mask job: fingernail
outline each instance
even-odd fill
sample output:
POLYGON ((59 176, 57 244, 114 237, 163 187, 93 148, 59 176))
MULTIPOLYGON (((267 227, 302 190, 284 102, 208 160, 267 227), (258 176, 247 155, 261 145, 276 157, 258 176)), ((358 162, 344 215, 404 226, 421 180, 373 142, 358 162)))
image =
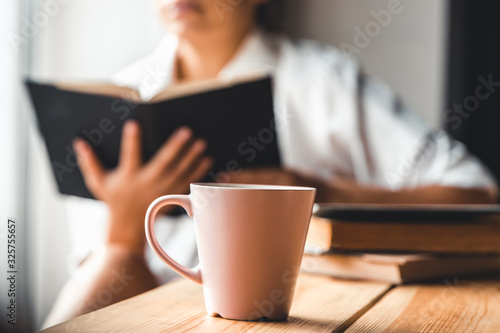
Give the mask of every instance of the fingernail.
POLYGON ((202 151, 206 149, 206 145, 207 146, 205 141, 203 140, 197 140, 194 145, 194 148, 199 151, 202 151))
POLYGON ((212 165, 214 161, 213 162, 213 158, 209 157, 205 157, 204 162, 204 163, 208 165, 212 165))
POLYGON ((131 135, 136 131, 137 127, 137 123, 134 121, 128 121, 125 123, 124 130, 126 135, 131 135))
POLYGON ((77 153, 81 155, 84 155, 88 153, 89 152, 89 148, 87 143, 84 140, 80 139, 76 139, 74 142, 74 147, 77 153))
POLYGON ((179 138, 186 138, 190 137, 191 133, 191 131, 188 127, 184 127, 184 126, 178 129, 175 135, 179 138))

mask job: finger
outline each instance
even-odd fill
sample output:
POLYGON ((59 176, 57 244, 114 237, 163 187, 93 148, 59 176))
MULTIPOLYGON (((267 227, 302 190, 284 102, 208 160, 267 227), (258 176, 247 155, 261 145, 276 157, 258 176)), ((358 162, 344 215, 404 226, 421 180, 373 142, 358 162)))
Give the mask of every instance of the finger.
POLYGON ((180 177, 186 174, 188 174, 191 169, 195 166, 195 162, 197 162, 205 150, 206 148, 206 144, 204 140, 197 140, 189 149, 185 154, 173 171, 171 172, 171 176, 175 178, 180 177))
POLYGON ((195 167, 191 169, 189 173, 184 175, 181 177, 165 177, 164 181, 162 185, 165 188, 174 188, 178 191, 183 191, 189 189, 189 184, 193 182, 200 181, 206 175, 213 165, 213 160, 209 157, 204 157, 198 162, 197 162, 195 167))
POLYGON ((186 180, 188 184, 194 182, 199 181, 204 178, 212 167, 213 165, 213 159, 209 157, 204 157, 201 161, 192 171, 188 176, 186 180))
POLYGON ((183 151, 193 135, 190 129, 186 127, 182 127, 174 133, 162 146, 152 159, 146 166, 146 173, 152 173, 157 174, 161 173, 177 160, 179 156, 183 151))
POLYGON ((120 154, 119 167, 124 169, 128 171, 133 171, 140 167, 142 163, 142 154, 140 134, 140 127, 137 122, 133 121, 128 121, 124 126, 122 136, 121 146, 120 150, 120 154))
POLYGON ((233 183, 247 183, 251 182, 252 179, 255 179, 255 175, 253 171, 245 170, 241 170, 236 173, 232 172, 220 172, 217 177, 216 181, 218 182, 233 183))
POLYGON ((74 141, 73 145, 77 156, 79 166, 83 176, 86 185, 91 192, 97 197, 99 196, 100 192, 100 187, 104 178, 105 170, 89 144, 82 139, 79 138, 74 141))

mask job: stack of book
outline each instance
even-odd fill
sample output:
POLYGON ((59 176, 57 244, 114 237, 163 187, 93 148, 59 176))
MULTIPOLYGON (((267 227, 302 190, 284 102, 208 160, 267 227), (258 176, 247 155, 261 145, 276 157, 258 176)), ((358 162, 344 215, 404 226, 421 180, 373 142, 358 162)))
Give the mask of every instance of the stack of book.
POLYGON ((315 207, 315 212, 311 221, 301 268, 302 272, 328 275, 342 278, 379 280, 396 284, 494 272, 500 272, 500 206, 493 205, 362 205, 327 204, 315 207))

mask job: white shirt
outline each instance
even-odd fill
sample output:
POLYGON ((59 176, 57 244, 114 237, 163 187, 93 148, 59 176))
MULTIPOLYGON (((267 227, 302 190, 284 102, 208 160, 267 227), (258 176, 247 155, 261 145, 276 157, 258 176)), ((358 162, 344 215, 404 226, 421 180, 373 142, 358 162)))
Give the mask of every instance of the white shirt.
MULTIPOLYGON (((271 73, 275 78, 274 94, 279 144, 284 166, 315 174, 330 179, 336 175, 350 176, 360 183, 392 188, 410 188, 418 185, 435 184, 466 187, 488 187, 494 185, 494 181, 489 172, 473 157, 469 155, 462 144, 453 140, 443 131, 433 130, 414 113, 407 109, 388 87, 363 75, 357 63, 345 57, 337 49, 311 41, 294 42, 283 37, 255 32, 246 41, 234 58, 217 76, 222 80, 230 80, 239 76, 257 73, 271 73)), ((114 77, 114 83, 130 86, 138 89, 143 99, 149 99, 172 83, 175 55, 178 42, 176 35, 167 35, 154 53, 123 70, 114 77)))
MULTIPOLYGON (((274 99, 279 147, 283 166, 327 179, 332 179, 337 176, 351 177, 361 184, 378 186, 391 189, 412 188, 418 185, 436 184, 450 186, 490 188, 496 184, 491 175, 479 161, 468 153, 463 144, 453 140, 442 130, 433 130, 416 115, 405 107, 388 87, 363 75, 357 63, 333 47, 306 40, 295 42, 280 36, 270 35, 257 31, 249 36, 233 59, 217 74, 220 80, 230 80, 240 76, 259 73, 272 75, 274 79, 274 99)), ((113 81, 117 84, 136 88, 145 101, 173 83, 175 57, 178 41, 176 35, 167 35, 154 53, 131 65, 114 76, 113 81)), ((197 257, 193 223, 186 217, 164 219, 157 222, 157 234, 166 251, 183 264, 194 267, 197 257)), ((147 257, 152 270, 164 281, 174 276, 172 271, 148 249, 147 257)))

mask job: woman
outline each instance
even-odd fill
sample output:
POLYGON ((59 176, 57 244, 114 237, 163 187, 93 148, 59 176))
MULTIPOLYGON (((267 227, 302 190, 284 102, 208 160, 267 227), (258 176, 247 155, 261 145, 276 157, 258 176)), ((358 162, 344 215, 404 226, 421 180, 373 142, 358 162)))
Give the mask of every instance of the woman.
MULTIPOLYGON (((231 182, 311 185, 318 188, 317 202, 337 202, 492 203, 497 188, 488 172, 456 142, 440 131, 432 131, 414 115, 403 107, 386 87, 363 76, 355 62, 342 56, 337 50, 308 41, 295 43, 281 36, 263 32, 265 13, 274 4, 265 0, 223 1, 203 0, 156 0, 156 5, 169 32, 155 53, 125 69, 114 78, 117 83, 136 87, 145 100, 175 83, 216 78, 224 80, 251 73, 270 73, 275 79, 274 93, 279 143, 284 165, 282 169, 245 170, 224 176, 222 180, 231 182), (151 78, 151 69, 160 75, 151 78)), ((140 158, 140 128, 135 122, 128 122, 124 129, 119 166, 114 170, 105 170, 87 143, 79 139, 74 145, 87 186, 95 196, 105 202, 109 209, 109 222, 103 248, 94 251, 81 265, 78 272, 66 285, 46 324, 52 324, 126 298, 156 286, 158 277, 151 272, 151 265, 145 258, 144 215, 148 206, 155 198, 167 194, 188 192, 189 183, 202 179, 210 169, 212 160, 203 154, 206 144, 202 138, 195 139, 188 128, 181 128, 164 144, 151 161, 143 164, 140 158)), ((189 254, 195 262, 196 252, 190 224, 169 219, 164 234, 171 238, 164 241, 168 253, 189 254)))

